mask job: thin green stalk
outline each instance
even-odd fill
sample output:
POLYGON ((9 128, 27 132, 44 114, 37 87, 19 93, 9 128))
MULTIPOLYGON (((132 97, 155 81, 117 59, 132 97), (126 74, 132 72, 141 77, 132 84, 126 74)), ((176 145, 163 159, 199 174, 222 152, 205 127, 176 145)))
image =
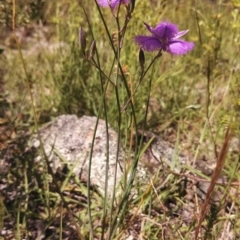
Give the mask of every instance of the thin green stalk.
MULTIPOLYGON (((148 97, 146 105, 144 120, 143 131, 144 132, 146 128, 147 118, 148 111, 150 102, 150 96, 151 98, 150 93, 151 95, 152 82, 154 70, 153 66, 152 68, 151 77, 150 77, 148 89, 148 97)), ((153 62, 157 59, 157 57, 156 59, 155 57, 153 62)), ((142 138, 143 138, 144 133, 143 135, 142 133, 142 138)), ((140 140, 142 141, 142 139, 140 140)))
MULTIPOLYGON (((118 54, 115 49, 114 45, 105 20, 100 9, 96 0, 95 1, 96 5, 102 21, 103 23, 107 34, 110 42, 110 44, 114 53, 114 55, 118 65, 118 69, 120 69, 121 75, 122 76, 124 85, 127 92, 128 98, 131 95, 130 90, 128 86, 126 78, 121 65, 120 63, 120 59, 118 58, 118 54)), ((132 101, 130 101, 130 105, 132 110, 132 114, 134 122, 135 131, 137 131, 137 124, 134 107, 132 101)), ((128 190, 127 195, 128 198, 130 192, 128 190)), ((137 151, 138 151, 136 148, 135 153, 136 151, 135 156, 137 155, 137 151)), ((137 137, 136 135, 136 139, 137 141, 137 137)), ((110 231, 110 235, 111 237, 111 233, 110 231)))
MULTIPOLYGON (((121 110, 119 94, 119 82, 118 78, 120 61, 120 54, 121 50, 120 45, 120 31, 119 33, 120 27, 118 18, 118 14, 116 20, 117 21, 118 31, 118 47, 117 52, 118 58, 117 64, 116 81, 115 91, 117 104, 118 116, 118 134, 117 141, 116 158, 115 165, 114 178, 114 182, 113 186, 117 185, 116 184, 116 182, 118 163, 120 149, 121 133, 121 121, 122 123, 121 110)), ((112 198, 111 205, 110 213, 113 213, 114 204, 115 196, 115 188, 113 188, 112 198)), ((109 232, 110 233, 113 226, 112 225, 112 214, 110 214, 110 225, 109 232)), ((109 234, 108 237, 109 240, 111 239, 111 235, 109 234)))
MULTIPOLYGON (((140 141, 139 147, 137 148, 135 148, 135 152, 132 168, 126 190, 122 199, 118 207, 117 213, 116 213, 112 222, 113 227, 114 226, 111 232, 110 231, 110 236, 114 236, 117 229, 119 225, 124 214, 126 208, 128 204, 128 198, 130 194, 133 182, 135 178, 137 170, 137 168, 139 157, 141 153, 141 148, 143 141, 143 136, 142 134, 140 141), (137 154, 136 152, 137 149, 137 154)), ((149 91, 146 110, 145 112, 144 123, 144 130, 146 127, 146 122, 149 104, 150 98, 151 87, 153 74, 153 69, 152 72, 152 76, 149 83, 149 91)))
MULTIPOLYGON (((105 199, 103 208, 102 231, 102 238, 104 234, 104 233, 106 214, 107 216, 107 201, 106 201, 108 193, 108 179, 109 157, 109 137, 108 122, 107 107, 106 103, 105 94, 107 89, 108 83, 106 85, 104 89, 104 85, 103 76, 101 73, 102 72, 101 67, 98 50, 97 46, 96 48, 96 52, 97 64, 98 69, 100 69, 100 79, 101 83, 103 100, 102 101, 105 119, 106 133, 106 153, 107 157, 106 157, 105 178, 105 199)), ((88 179, 87 184, 87 189, 88 213, 90 228, 90 239, 93 239, 93 229, 91 211, 90 187, 91 169, 93 150, 95 139, 97 128, 102 107, 100 106, 94 131, 94 133, 89 159, 88 179)), ((81 1, 79 1, 80 5, 82 8, 90 30, 92 37, 93 40, 95 40, 90 21, 87 14, 84 6, 81 1)))
POLYGON ((16 223, 17 227, 16 238, 17 240, 21 240, 20 236, 21 238, 20 225, 20 219, 21 207, 21 203, 18 204, 18 209, 16 223))
POLYGON ((25 162, 24 171, 24 185, 26 198, 25 199, 24 208, 25 214, 23 220, 23 226, 26 227, 27 225, 26 213, 27 215, 28 213, 28 209, 29 193, 29 189, 28 187, 29 185, 27 173, 28 166, 27 162, 25 162))
POLYGON ((60 215, 60 220, 59 235, 59 240, 63 240, 62 239, 63 227, 62 229, 63 225, 63 206, 61 201, 60 215))
MULTIPOLYGON (((103 16, 100 8, 97 2, 97 0, 94 0, 101 18, 102 21, 104 25, 104 27, 108 37, 112 50, 113 50, 116 61, 118 61, 119 66, 124 85, 127 92, 128 98, 130 98, 131 94, 130 89, 129 89, 125 75, 121 65, 118 59, 118 56, 113 43, 111 35, 108 29, 107 24, 103 16)), ((130 105, 134 122, 135 129, 137 132, 137 124, 136 117, 134 109, 134 105, 133 105, 132 101, 130 101, 130 105)), ((136 142, 137 140, 137 135, 136 137, 136 142)))

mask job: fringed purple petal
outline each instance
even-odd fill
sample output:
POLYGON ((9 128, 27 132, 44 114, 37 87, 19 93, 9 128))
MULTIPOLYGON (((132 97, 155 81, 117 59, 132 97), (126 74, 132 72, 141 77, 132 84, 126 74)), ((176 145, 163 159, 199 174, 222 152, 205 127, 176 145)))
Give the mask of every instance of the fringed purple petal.
POLYGON ((181 37, 186 34, 189 30, 183 30, 185 31, 181 31, 177 33, 174 37, 174 39, 177 39, 181 37))
POLYGON ((115 5, 113 4, 117 1, 115 0, 112 2, 113 1, 103 0, 97 0, 98 4, 103 7, 110 7, 108 6, 114 7, 111 5, 115 5))
POLYGON ((178 27, 174 24, 172 24, 167 22, 163 22, 159 24, 154 28, 152 29, 152 33, 159 38, 170 39, 174 37, 176 34, 177 36, 178 31, 178 27))
POLYGON ((163 47, 162 46, 158 39, 156 37, 150 36, 137 36, 135 37, 134 38, 135 42, 140 46, 142 50, 148 51, 152 51, 159 50, 163 47))
POLYGON ((121 3, 122 4, 126 4, 130 2, 130 0, 108 0, 110 1, 106 0, 97 0, 98 4, 103 7, 108 7, 110 6, 111 8, 115 8, 117 5, 121 3))
POLYGON ((171 54, 176 55, 180 55, 185 54, 192 50, 194 48, 194 44, 193 42, 189 42, 181 40, 178 40, 174 41, 170 41, 167 45, 164 50, 171 54))

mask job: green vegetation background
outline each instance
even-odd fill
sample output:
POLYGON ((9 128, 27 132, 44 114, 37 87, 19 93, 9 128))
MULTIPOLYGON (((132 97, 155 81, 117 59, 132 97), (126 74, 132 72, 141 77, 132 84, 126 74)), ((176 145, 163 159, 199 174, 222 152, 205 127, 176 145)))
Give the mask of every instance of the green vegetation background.
MULTIPOLYGON (((148 81, 152 80, 151 94, 147 124, 147 128, 168 138, 169 128, 173 130, 175 138, 178 133, 183 144, 193 156, 199 150, 204 156, 204 150, 210 152, 223 138, 228 123, 233 127, 236 137, 239 137, 240 84, 239 80, 240 72, 240 2, 236 0, 232 1, 156 0, 149 1, 145 0, 140 1, 136 0, 135 10, 132 16, 123 45, 121 60, 129 85, 133 87, 137 85, 140 72, 140 67, 138 61, 138 48, 133 41, 133 36, 146 33, 143 20, 153 26, 163 20, 169 21, 177 24, 180 30, 190 29, 185 39, 196 43, 194 50, 185 56, 171 56, 166 53, 158 60, 139 87, 134 97, 134 101, 137 119, 140 127, 144 120, 144 116, 149 88, 148 81)), ((47 122, 60 114, 97 115, 101 102, 101 86, 98 71, 83 59, 79 44, 78 36, 79 26, 83 27, 87 34, 87 43, 89 47, 92 41, 88 25, 78 1, 67 0, 51 1, 23 0, 16 3, 16 31, 34 99, 34 104, 39 124, 47 122)), ((31 102, 26 85, 26 77, 21 57, 14 38, 11 32, 12 24, 12 0, 0 0, 0 7, 0 41, 1 47, 4 51, 0 56, 0 126, 6 124, 13 126, 15 134, 34 126, 34 120, 31 102)), ((105 31, 94 1, 84 0, 84 4, 93 29, 103 68, 105 72, 109 72, 113 63, 113 57, 105 31)), ((110 85, 107 91, 107 103, 109 123, 117 129, 117 106, 114 90, 110 85)), ((108 8, 102 11, 112 35, 116 35, 116 27, 108 8)), ((238 159, 238 155, 228 159, 225 171, 233 178, 237 178, 232 168, 238 159)), ((150 53, 145 53, 146 62, 149 63, 154 56, 150 53)), ((126 118, 122 128, 128 127, 129 123, 126 118)), ((126 99, 124 90, 119 97, 126 99)), ((1 143, 5 144, 7 140, 3 138, 1 143)), ((123 8, 121 13, 124 18, 125 12, 123 8)), ((117 71, 113 64, 113 73, 117 71)), ((106 118, 102 112, 101 118, 106 118)))

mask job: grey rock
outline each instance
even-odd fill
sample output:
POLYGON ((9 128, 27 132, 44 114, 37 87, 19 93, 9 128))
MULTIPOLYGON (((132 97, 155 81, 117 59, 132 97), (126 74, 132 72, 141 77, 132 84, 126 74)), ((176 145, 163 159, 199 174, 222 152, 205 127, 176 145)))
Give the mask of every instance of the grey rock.
MULTIPOLYGON (((63 169, 65 164, 67 164, 69 169, 72 169, 72 172, 82 180, 86 181, 87 179, 90 159, 91 159, 91 171, 90 178, 91 184, 98 186, 100 192, 104 193, 106 176, 106 171, 108 172, 107 182, 108 184, 108 192, 111 193, 113 189, 121 185, 121 180, 123 177, 124 162, 130 158, 131 162, 131 154, 127 154, 120 145, 118 156, 117 159, 117 140, 118 136, 115 130, 108 125, 109 149, 109 153, 107 154, 106 124, 104 120, 99 120, 95 138, 94 137, 94 129, 96 124, 97 119, 96 117, 84 116, 80 118, 74 115, 61 115, 55 119, 55 120, 39 130, 46 154, 54 173, 59 170, 63 169), (91 148, 93 139, 94 138, 94 142, 93 152, 91 157, 91 148), (109 160, 109 166, 107 170, 106 165, 107 157, 109 160), (114 182, 115 170, 116 172, 116 183, 114 182)), ((170 163, 174 154, 174 149, 166 142, 153 134, 154 140, 150 146, 150 155, 146 152, 142 157, 138 167, 137 176, 143 179, 147 180, 147 173, 146 169, 152 168, 157 169, 162 161, 170 163)), ((39 149, 40 143, 36 135, 35 134, 30 142, 30 146, 39 149)), ((44 162, 42 153, 35 158, 36 163, 44 162)), ((178 158, 183 162, 184 162, 184 158, 178 158)))
MULTIPOLYGON (((109 154, 107 154, 106 127, 105 121, 99 120, 94 142, 93 152, 91 157, 91 148, 94 135, 94 129, 96 124, 97 118, 95 117, 84 116, 79 118, 75 115, 61 115, 55 119, 55 121, 40 129, 40 134, 44 147, 44 149, 54 173, 59 170, 63 169, 65 164, 67 164, 69 169, 77 176, 79 176, 81 180, 87 181, 88 172, 90 159, 91 159, 91 172, 90 176, 91 184, 98 186, 100 190, 103 194, 105 186, 105 180, 106 164, 107 158, 109 159, 108 180, 108 187, 110 193, 113 189, 115 172, 116 170, 116 182, 119 183, 123 173, 122 172, 120 162, 122 162, 124 153, 121 147, 120 149, 118 159, 116 159, 117 139, 117 134, 113 129, 109 127, 108 135, 109 139, 109 154)), ((31 141, 30 145, 36 148, 39 148, 40 142, 36 134, 31 141)), ((40 153, 35 159, 36 163, 44 162, 40 153)))

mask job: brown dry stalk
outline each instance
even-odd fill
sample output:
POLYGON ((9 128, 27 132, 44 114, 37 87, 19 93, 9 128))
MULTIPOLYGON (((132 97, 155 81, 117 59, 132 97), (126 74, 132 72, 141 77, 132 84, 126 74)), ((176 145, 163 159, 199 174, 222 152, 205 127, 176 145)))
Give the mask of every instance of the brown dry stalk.
POLYGON ((230 128, 228 127, 226 132, 225 135, 224 142, 221 149, 220 153, 218 156, 217 163, 211 178, 210 184, 206 195, 205 201, 202 206, 201 209, 201 211, 199 219, 198 224, 195 230, 195 240, 197 240, 200 229, 201 226, 207 213, 209 208, 208 207, 210 203, 212 194, 213 194, 214 188, 220 175, 224 165, 226 156, 228 152, 230 140, 232 136, 232 134, 230 134, 230 128))

